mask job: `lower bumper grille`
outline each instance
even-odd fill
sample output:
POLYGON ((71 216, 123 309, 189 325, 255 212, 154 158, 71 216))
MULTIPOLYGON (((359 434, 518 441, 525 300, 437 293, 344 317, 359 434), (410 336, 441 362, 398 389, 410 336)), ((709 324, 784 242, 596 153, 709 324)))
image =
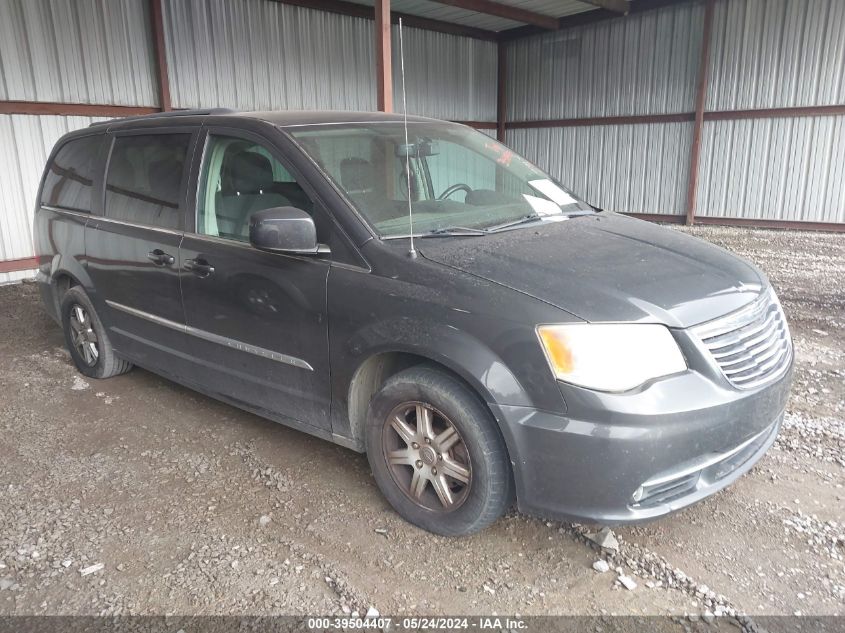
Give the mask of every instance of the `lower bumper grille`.
POLYGON ((727 452, 706 455, 678 466, 669 471, 658 474, 642 484, 634 494, 632 508, 649 508, 672 502, 700 489, 716 484, 744 465, 765 446, 774 439, 780 425, 779 419, 775 424, 727 452))

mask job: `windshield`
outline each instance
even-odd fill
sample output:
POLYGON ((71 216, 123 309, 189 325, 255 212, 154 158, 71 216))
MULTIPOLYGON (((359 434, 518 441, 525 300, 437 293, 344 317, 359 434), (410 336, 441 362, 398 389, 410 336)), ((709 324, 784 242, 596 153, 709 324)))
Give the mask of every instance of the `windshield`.
POLYGON ((589 213, 593 210, 541 170, 490 137, 462 125, 434 122, 408 122, 408 144, 401 121, 294 128, 287 129, 303 148, 335 182, 382 237, 402 237, 410 234, 408 206, 409 190, 413 216, 414 235, 430 235, 456 233, 470 234, 544 221, 559 221, 571 215, 589 213))

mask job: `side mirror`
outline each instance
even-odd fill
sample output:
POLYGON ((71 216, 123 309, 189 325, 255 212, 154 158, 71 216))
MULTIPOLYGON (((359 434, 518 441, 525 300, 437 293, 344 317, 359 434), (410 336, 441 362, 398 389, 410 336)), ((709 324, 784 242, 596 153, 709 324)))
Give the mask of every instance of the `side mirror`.
POLYGON ((274 252, 300 254, 315 254, 323 252, 317 242, 316 229, 312 217, 303 210, 290 206, 268 208, 250 215, 249 228, 249 235, 250 243, 257 249, 274 252))

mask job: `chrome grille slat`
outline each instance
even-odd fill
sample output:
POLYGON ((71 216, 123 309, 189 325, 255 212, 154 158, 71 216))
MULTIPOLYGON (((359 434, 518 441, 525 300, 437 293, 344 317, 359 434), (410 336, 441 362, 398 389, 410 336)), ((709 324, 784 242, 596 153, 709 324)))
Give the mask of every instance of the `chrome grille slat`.
POLYGON ((781 307, 773 293, 769 290, 747 306, 729 315, 693 328, 693 332, 709 352, 727 380, 737 388, 749 389, 761 386, 779 377, 789 365, 792 353, 791 341, 787 323, 781 307))
POLYGON ((735 382, 749 380, 751 379, 763 375, 771 369, 778 367, 787 351, 785 348, 779 350, 781 354, 772 358, 756 367, 753 372, 745 376, 738 376, 734 375, 728 377, 735 382))
POLYGON ((766 329, 770 324, 775 322, 776 316, 776 312, 771 312, 766 318, 765 322, 755 327, 749 331, 744 327, 732 332, 716 336, 706 339, 708 346, 712 345, 712 349, 721 349, 738 343, 766 329))
POLYGON ((777 364, 780 359, 780 355, 787 351, 782 340, 769 350, 766 354, 754 359, 754 363, 747 364, 740 368, 722 369, 728 377, 734 380, 738 380, 740 375, 749 372, 753 374, 758 374, 769 368, 771 363, 777 364))
POLYGON ((712 354, 722 368, 727 368, 754 358, 773 344, 773 341, 780 340, 783 335, 783 329, 779 327, 765 338, 751 346, 744 347, 740 351, 734 350, 729 354, 712 354))
POLYGON ((720 364, 724 372, 729 375, 735 374, 760 365, 769 358, 779 352, 783 342, 782 340, 770 341, 765 350, 758 354, 750 356, 739 368, 735 362, 720 364))

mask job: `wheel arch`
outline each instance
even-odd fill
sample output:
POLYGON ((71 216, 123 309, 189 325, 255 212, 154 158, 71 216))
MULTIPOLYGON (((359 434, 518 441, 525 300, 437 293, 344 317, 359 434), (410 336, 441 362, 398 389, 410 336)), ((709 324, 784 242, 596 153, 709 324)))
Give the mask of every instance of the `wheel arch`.
POLYGON ((382 345, 361 356, 347 387, 347 404, 348 434, 355 444, 363 443, 369 403, 372 397, 389 377, 412 366, 423 364, 438 368, 459 381, 478 397, 481 403, 491 416, 507 444, 507 437, 489 403, 501 403, 502 393, 508 393, 514 400, 513 404, 528 403, 530 399, 516 379, 490 349, 477 349, 472 353, 453 345, 454 354, 448 354, 439 350, 406 344, 382 345), (460 362, 458 358, 472 357, 474 362, 470 365, 460 362), (477 365, 483 365, 487 368, 480 371, 477 365))
POLYGON ((83 268, 78 262, 74 261, 70 267, 65 267, 61 257, 57 257, 53 263, 50 275, 50 287, 52 291, 52 295, 55 314, 61 319, 60 311, 62 298, 69 289, 76 286, 80 286, 87 291, 90 286, 90 279, 83 268), (86 282, 89 282, 89 286, 86 286, 86 282))

